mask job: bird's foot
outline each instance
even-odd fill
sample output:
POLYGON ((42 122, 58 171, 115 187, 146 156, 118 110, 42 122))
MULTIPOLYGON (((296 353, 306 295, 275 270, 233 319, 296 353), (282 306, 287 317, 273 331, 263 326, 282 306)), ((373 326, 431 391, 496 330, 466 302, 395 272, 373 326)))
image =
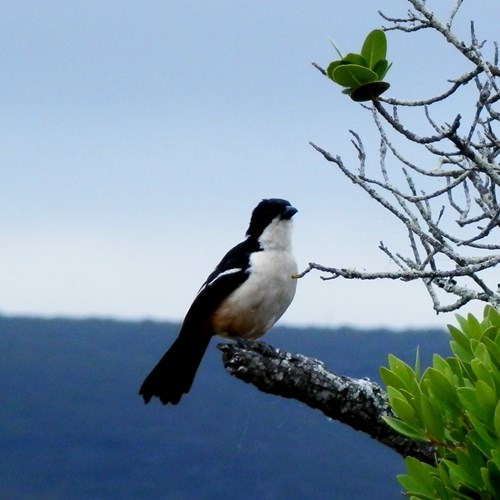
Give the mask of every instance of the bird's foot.
POLYGON ((256 351, 262 354, 271 354, 271 353, 275 354, 275 349, 267 344, 261 341, 244 339, 239 337, 233 339, 240 348, 252 351, 256 351))

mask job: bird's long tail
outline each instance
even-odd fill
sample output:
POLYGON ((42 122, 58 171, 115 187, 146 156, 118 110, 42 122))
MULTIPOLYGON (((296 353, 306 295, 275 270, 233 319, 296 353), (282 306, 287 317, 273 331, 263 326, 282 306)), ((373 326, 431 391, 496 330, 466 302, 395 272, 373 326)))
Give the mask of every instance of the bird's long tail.
POLYGON ((159 398, 163 404, 177 404, 180 400, 183 394, 187 394, 191 387, 197 371, 211 338, 211 335, 204 335, 188 336, 182 332, 144 381, 138 394, 142 395, 146 404, 155 396, 159 398))

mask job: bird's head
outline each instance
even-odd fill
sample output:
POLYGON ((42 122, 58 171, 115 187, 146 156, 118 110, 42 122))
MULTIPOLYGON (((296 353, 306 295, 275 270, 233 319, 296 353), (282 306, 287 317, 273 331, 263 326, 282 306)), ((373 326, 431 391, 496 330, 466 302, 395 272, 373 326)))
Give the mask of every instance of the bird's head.
POLYGON ((297 213, 297 209, 290 204, 287 200, 275 198, 262 200, 253 210, 249 226, 246 235, 261 241, 264 237, 264 240, 274 239, 279 237, 279 233, 284 232, 289 233, 289 229, 291 225, 291 219, 297 213))

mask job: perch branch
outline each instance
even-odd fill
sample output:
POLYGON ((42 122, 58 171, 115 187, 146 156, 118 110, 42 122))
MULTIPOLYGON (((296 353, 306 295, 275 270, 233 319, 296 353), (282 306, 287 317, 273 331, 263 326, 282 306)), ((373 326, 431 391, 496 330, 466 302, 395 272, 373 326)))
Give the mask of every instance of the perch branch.
POLYGON ((292 354, 260 342, 239 342, 230 344, 219 344, 218 348, 222 351, 224 367, 232 375, 247 383, 254 385, 261 391, 286 398, 294 399, 320 411, 328 417, 348 425, 354 429, 366 433, 376 440, 388 446, 404 457, 411 456, 428 463, 434 463, 434 448, 427 443, 415 441, 405 437, 391 429, 383 420, 383 416, 394 416, 388 404, 385 392, 379 385, 367 379, 357 379, 338 375, 328 370, 321 361, 298 354, 292 354))

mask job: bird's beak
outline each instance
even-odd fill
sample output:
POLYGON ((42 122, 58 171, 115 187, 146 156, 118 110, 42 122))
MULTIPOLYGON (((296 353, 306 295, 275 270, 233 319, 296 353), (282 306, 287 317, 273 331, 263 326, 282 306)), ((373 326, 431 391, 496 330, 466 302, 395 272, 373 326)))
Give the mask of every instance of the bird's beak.
POLYGON ((292 218, 298 211, 295 207, 291 206, 288 206, 281 216, 281 219, 286 220, 288 220, 292 218))

